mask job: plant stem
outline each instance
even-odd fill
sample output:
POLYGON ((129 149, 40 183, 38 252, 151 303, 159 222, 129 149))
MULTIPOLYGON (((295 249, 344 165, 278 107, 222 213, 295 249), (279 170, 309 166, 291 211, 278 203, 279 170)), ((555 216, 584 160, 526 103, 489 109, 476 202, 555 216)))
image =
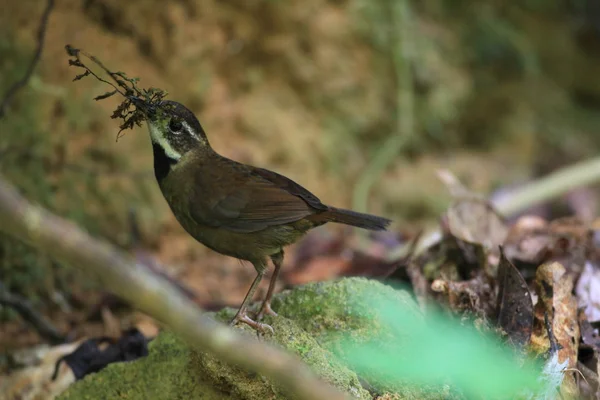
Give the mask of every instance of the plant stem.
POLYGON ((534 205, 557 197, 577 188, 595 183, 600 181, 600 157, 595 159, 586 160, 558 170, 543 178, 533 182, 517 190, 510 195, 494 204, 498 211, 505 216, 510 216, 534 205))

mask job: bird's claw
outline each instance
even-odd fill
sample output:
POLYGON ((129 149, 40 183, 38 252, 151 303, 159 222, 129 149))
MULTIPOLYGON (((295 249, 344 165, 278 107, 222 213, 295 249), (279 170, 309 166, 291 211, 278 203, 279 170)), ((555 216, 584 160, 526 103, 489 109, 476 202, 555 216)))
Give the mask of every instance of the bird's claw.
POLYGON ((248 317, 246 313, 241 313, 243 314, 237 313, 230 323, 230 326, 235 326, 238 322, 242 322, 248 325, 257 331, 264 334, 268 332, 274 334, 273 328, 269 325, 264 323, 258 322, 248 317))
POLYGON ((279 315, 274 311, 273 311, 271 307, 270 302, 264 302, 256 316, 256 321, 261 321, 265 315, 269 315, 275 317, 279 315))

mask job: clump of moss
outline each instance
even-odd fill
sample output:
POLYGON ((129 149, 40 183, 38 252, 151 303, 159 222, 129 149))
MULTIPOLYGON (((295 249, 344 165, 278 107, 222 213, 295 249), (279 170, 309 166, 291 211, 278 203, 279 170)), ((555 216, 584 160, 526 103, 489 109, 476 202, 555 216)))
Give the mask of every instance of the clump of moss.
MULTIPOLYGON (((118 363, 110 365, 100 373, 90 375, 74 385, 62 396, 60 400, 108 398, 126 398, 131 400, 155 398, 166 399, 178 398, 211 400, 224 398, 253 400, 266 399, 291 399, 280 386, 266 378, 227 364, 210 355, 195 351, 170 332, 162 332, 151 345, 149 356, 131 363, 118 363)), ((371 399, 370 395, 361 385, 356 374, 333 357, 329 351, 321 347, 311 335, 286 318, 278 318, 271 321, 276 336, 264 338, 265 340, 275 343, 296 354, 326 381, 360 399, 371 399)), ((256 334, 244 325, 238 328, 249 335, 256 334)), ((226 318, 232 311, 219 314, 218 318, 226 318)))
MULTIPOLYGON (((365 303, 356 301, 361 295, 380 296, 384 299, 398 301, 419 315, 418 308, 406 292, 397 290, 378 282, 360 278, 350 278, 334 282, 326 282, 306 285, 277 295, 273 303, 274 308, 281 314, 277 317, 267 317, 265 321, 273 327, 275 333, 261 338, 297 355, 317 374, 331 384, 359 399, 371 399, 375 393, 393 395, 403 399, 428 399, 449 398, 448 390, 437 388, 416 388, 397 381, 394 385, 386 384, 368 376, 361 376, 361 380, 345 360, 344 352, 339 346, 341 335, 359 344, 374 337, 385 337, 385 325, 378 323, 365 303), (369 383, 369 392, 363 387, 364 381, 369 383)), ((101 394, 103 398, 126 398, 132 400, 149 398, 224 399, 291 399, 277 383, 263 376, 253 374, 227 364, 212 356, 189 348, 171 333, 163 332, 151 346, 149 357, 127 364, 114 364, 97 374, 90 375, 70 388, 60 400, 81 399, 92 399, 101 394)), ((212 315, 216 320, 229 321, 236 310, 226 309, 212 315)), ((236 327, 245 334, 257 335, 252 329, 244 325, 236 327)))
POLYGON ((204 382, 204 377, 193 365, 193 353, 184 342, 169 332, 163 332, 150 345, 150 351, 147 357, 134 362, 112 364, 99 373, 90 375, 73 385, 67 392, 59 397, 63 400, 81 400, 126 398, 131 400, 140 399, 168 399, 177 398, 211 400, 223 399, 222 395, 209 385, 204 382))
MULTIPOLYGON (((408 292, 394 288, 376 281, 363 278, 350 278, 334 282, 321 282, 309 284, 280 294, 273 302, 274 309, 282 315, 291 319, 314 337, 322 347, 330 351, 346 366, 349 362, 348 355, 355 347, 371 341, 377 336, 383 349, 389 347, 391 352, 400 339, 395 332, 391 331, 389 321, 381 321, 372 308, 372 304, 383 304, 392 301, 413 312, 420 318, 421 314, 408 292)), ((405 398, 436 398, 439 388, 426 388, 416 387, 405 382, 391 382, 380 379, 380 373, 364 374, 360 377, 379 393, 396 393, 405 398)))

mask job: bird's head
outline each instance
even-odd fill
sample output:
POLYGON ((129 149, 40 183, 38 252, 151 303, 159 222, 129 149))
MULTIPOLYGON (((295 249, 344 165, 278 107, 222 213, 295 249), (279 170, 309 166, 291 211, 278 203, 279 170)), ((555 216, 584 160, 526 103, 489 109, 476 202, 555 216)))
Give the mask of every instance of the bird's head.
POLYGON ((166 156, 174 161, 178 161, 183 155, 192 150, 209 146, 206 135, 200 123, 194 114, 190 110, 180 103, 166 100, 151 104, 138 98, 132 98, 132 102, 144 113, 153 145, 160 146, 164 152, 166 156))

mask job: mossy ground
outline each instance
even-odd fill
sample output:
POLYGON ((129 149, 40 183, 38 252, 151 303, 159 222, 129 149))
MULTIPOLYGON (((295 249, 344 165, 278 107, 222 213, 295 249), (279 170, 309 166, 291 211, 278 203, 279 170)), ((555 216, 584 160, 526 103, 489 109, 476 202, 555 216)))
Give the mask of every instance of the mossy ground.
MULTIPOLYGON (((357 344, 382 333, 382 328, 373 317, 372 312, 355 301, 363 293, 375 293, 383 298, 395 300, 419 312, 408 293, 394 289, 378 282, 360 278, 350 278, 334 282, 311 284, 278 295, 274 305, 280 316, 266 318, 265 322, 270 323, 276 332, 272 335, 268 334, 259 339, 275 344, 297 355, 323 379, 359 399, 371 399, 374 394, 394 394, 403 399, 428 399, 447 398, 448 394, 442 389, 426 389, 410 387, 402 383, 391 384, 379 382, 371 377, 359 376, 345 363, 343 352, 336 348, 337 338, 348 337, 357 344), (363 387, 366 380, 371 393, 363 387)), ((113 399, 126 398, 131 400, 152 398, 169 399, 266 399, 291 399, 277 384, 264 377, 226 364, 212 356, 190 349, 172 333, 163 332, 152 342, 149 357, 134 362, 113 364, 99 373, 91 375, 74 385, 62 396, 60 400, 83 399, 113 399)), ((234 310, 226 309, 214 315, 217 320, 228 321, 233 315, 234 310)), ((239 326, 239 330, 248 335, 256 335, 248 326, 239 326)))

